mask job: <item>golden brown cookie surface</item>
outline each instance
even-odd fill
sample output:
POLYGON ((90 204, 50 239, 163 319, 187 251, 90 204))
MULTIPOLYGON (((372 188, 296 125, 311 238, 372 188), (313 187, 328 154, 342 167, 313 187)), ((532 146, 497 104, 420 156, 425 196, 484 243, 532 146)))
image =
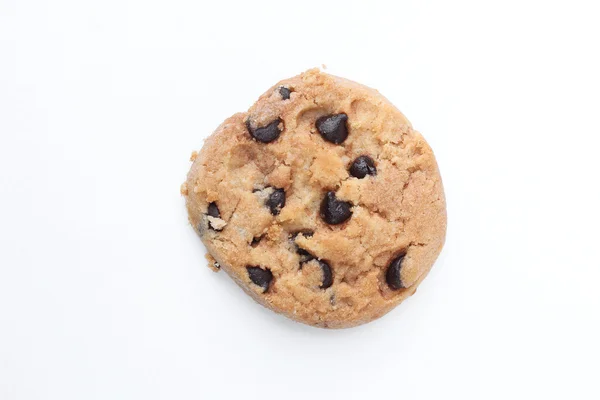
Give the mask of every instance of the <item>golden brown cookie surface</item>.
POLYGON ((212 257, 245 291, 261 304, 300 322, 321 327, 336 328, 355 326, 380 317, 411 295, 432 266, 444 243, 446 227, 446 212, 443 188, 433 153, 423 138, 400 112, 376 91, 353 82, 310 69, 301 75, 282 81, 263 94, 247 113, 238 113, 223 122, 207 140, 194 161, 182 190, 186 198, 190 222, 198 232, 212 257))

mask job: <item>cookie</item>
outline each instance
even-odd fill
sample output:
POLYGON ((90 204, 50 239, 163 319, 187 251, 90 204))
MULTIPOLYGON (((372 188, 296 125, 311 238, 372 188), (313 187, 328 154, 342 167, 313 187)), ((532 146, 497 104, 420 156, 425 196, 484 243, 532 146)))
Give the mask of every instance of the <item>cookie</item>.
POLYGON ((181 191, 185 198, 190 221, 208 250, 211 268, 224 271, 260 304, 297 321, 324 328, 341 328, 359 325, 380 317, 413 294, 432 266, 443 246, 446 229, 446 209, 442 183, 432 150, 401 112, 376 91, 351 81, 310 69, 301 75, 280 82, 265 92, 247 112, 236 114, 224 121, 206 141, 199 154, 193 153, 193 163, 181 191))

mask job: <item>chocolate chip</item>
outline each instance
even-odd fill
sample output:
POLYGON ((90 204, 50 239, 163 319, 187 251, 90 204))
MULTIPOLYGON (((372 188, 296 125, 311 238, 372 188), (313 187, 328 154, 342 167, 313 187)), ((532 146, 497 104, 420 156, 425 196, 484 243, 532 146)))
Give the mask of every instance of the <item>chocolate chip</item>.
POLYGON ((279 92, 283 100, 291 99, 290 98, 291 91, 289 88, 282 86, 279 87, 279 92))
POLYGON ((280 124, 283 124, 283 121, 279 118, 263 127, 257 128, 252 128, 249 120, 247 120, 246 125, 249 132, 253 138, 260 142, 265 143, 269 143, 277 139, 280 135, 282 131, 279 127, 280 124))
POLYGON ((268 269, 263 269, 257 266, 246 266, 249 276, 250 280, 255 284, 263 288, 263 293, 267 292, 267 291, 272 280, 273 276, 272 272, 268 269))
MULTIPOLYGON (((215 218, 220 218, 220 212, 215 202, 211 202, 208 206, 207 211, 207 215, 208 215, 215 218)), ((218 232, 222 231, 223 228, 218 229, 212 226, 212 224, 209 220, 209 225, 210 229, 211 229, 218 232)))
POLYGON ((219 263, 215 261, 213 264, 214 268, 218 269, 222 268, 221 267, 219 263))
POLYGON ((210 202, 207 209, 207 214, 212 217, 216 218, 220 218, 220 212, 215 202, 210 202))
POLYGON ((321 268, 323 276, 322 284, 321 284, 320 288, 322 289, 326 289, 330 287, 333 283, 333 279, 332 270, 328 263, 324 261, 318 259, 318 263, 321 268))
POLYGON ((314 231, 308 230, 304 230, 306 231, 297 231, 290 234, 290 238, 295 241, 296 237, 300 234, 301 234, 305 237, 311 237, 314 235, 314 231))
POLYGON ((366 155, 362 155, 355 159, 351 165, 349 171, 352 176, 361 179, 368 175, 376 175, 377 172, 374 161, 372 158, 366 155))
POLYGON ((257 247, 260 242, 262 239, 264 235, 260 235, 262 236, 255 237, 253 238, 251 243, 251 247, 257 247))
POLYGON ((392 290, 398 290, 404 288, 404 286, 401 280, 401 272, 402 264, 405 254, 402 254, 397 257, 393 259, 388 268, 386 274, 386 281, 389 286, 392 290))
POLYGON ((271 213, 274 215, 278 215, 283 207, 285 206, 286 197, 284 189, 275 189, 269 196, 265 204, 270 208, 271 213))
MULTIPOLYGON (((298 247, 297 251, 297 255, 298 254, 302 256, 306 256, 311 258, 309 259, 313 259, 315 257, 306 250, 302 248, 298 247)), ((307 259, 306 261, 308 261, 307 259)))
POLYGON ((316 122, 316 126, 319 132, 324 139, 335 144, 340 144, 348 137, 347 120, 348 118, 346 114, 342 113, 340 114, 336 114, 320 117, 316 122))
POLYGON ((302 264, 307 262, 315 258, 311 253, 304 249, 299 247, 295 242, 296 237, 301 234, 305 237, 312 237, 314 233, 313 231, 307 231, 299 231, 295 232, 290 235, 290 239, 294 242, 294 245, 296 249, 296 253, 300 256, 300 268, 302 268, 302 264))
POLYGON ((303 264, 316 258, 310 253, 306 250, 299 247, 297 247, 297 253, 300 257, 300 269, 301 269, 303 264))
POLYGON ((335 225, 336 224, 340 224, 349 219, 352 214, 351 208, 352 204, 349 202, 342 201, 337 199, 333 191, 328 191, 321 204, 320 210, 320 214, 322 218, 326 223, 335 225))

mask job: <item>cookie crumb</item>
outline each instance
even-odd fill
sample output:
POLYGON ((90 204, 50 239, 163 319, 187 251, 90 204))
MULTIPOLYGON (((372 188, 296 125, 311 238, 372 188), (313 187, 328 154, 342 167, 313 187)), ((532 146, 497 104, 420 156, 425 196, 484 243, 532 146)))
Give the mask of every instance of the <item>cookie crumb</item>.
POLYGON ((180 191, 181 195, 187 196, 188 194, 188 188, 186 183, 183 183, 180 188, 180 191))
POLYGON ((192 151, 191 155, 190 156, 190 161, 193 162, 195 161, 198 155, 198 152, 196 151, 192 151))
POLYGON ((208 252, 205 256, 205 257, 208 262, 207 266, 210 269, 214 272, 219 272, 220 270, 220 265, 208 252))
POLYGON ((227 224, 228 223, 220 218, 213 217, 209 215, 207 218, 211 227, 216 230, 219 231, 223 229, 227 224))

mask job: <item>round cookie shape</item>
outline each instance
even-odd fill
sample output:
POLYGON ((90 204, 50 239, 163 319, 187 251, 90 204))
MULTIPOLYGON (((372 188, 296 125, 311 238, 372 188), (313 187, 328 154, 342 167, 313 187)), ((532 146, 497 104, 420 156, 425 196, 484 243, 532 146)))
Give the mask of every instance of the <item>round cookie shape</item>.
POLYGON ((446 228, 446 209, 442 183, 432 150, 401 112, 374 89, 314 69, 275 84, 246 112, 236 114, 224 121, 206 141, 200 152, 192 157, 193 163, 181 191, 185 197, 190 222, 206 246, 213 270, 223 270, 257 302, 296 321, 323 328, 345 328, 366 323, 382 316, 413 294, 434 263, 444 243, 446 228))

